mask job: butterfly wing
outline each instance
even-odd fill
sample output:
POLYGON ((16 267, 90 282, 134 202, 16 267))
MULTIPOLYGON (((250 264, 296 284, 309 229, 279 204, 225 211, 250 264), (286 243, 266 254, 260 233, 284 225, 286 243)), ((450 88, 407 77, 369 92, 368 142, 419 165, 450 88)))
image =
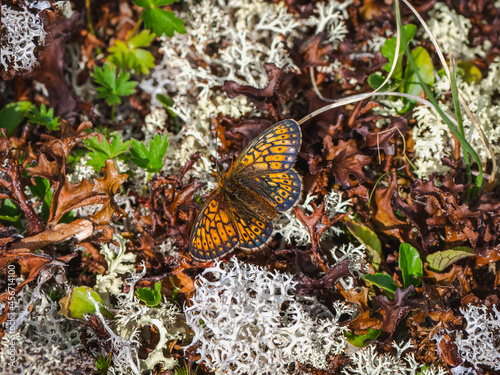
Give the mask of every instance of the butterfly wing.
POLYGON ((236 161, 232 172, 236 178, 245 174, 249 174, 255 171, 269 172, 283 172, 289 170, 292 166, 295 160, 301 144, 301 130, 296 120, 288 119, 279 122, 268 129, 258 136, 249 144, 236 161))
POLYGON ((243 185, 252 190, 268 201, 277 212, 284 212, 292 208, 300 197, 301 191, 301 179, 293 169, 289 169, 288 171, 273 173, 267 173, 263 172, 252 174, 248 176, 242 176, 241 181, 243 185))
POLYGON ((236 191, 228 191, 227 196, 230 209, 233 221, 237 229, 239 237, 239 247, 247 249, 253 249, 261 247, 271 236, 273 232, 273 228, 272 219, 278 214, 272 206, 264 197, 259 195, 255 190, 248 188, 239 181, 239 185, 236 191))
POLYGON ((242 185, 254 191, 264 198, 279 212, 287 211, 297 202, 301 193, 301 179, 292 168, 301 145, 301 128, 295 120, 288 119, 279 122, 261 134, 245 149, 237 160, 232 172, 236 180, 241 181, 242 185))
POLYGON ((231 251, 239 243, 239 237, 230 207, 228 207, 226 196, 222 193, 216 191, 210 195, 197 217, 191 233, 190 242, 190 252, 193 258, 202 261, 212 260, 220 257, 231 251))

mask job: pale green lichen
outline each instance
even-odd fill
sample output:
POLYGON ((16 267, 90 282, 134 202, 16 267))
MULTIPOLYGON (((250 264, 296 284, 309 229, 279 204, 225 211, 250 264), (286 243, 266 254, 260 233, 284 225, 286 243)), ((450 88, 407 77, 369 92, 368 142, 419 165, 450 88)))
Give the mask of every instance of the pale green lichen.
POLYGON ((192 344, 200 356, 199 362, 204 362, 214 370, 224 371, 236 374, 286 374, 290 365, 296 362, 307 364, 324 369, 328 367, 328 356, 341 354, 347 346, 344 336, 346 329, 338 320, 342 314, 353 314, 351 307, 340 302, 333 303, 334 314, 313 299, 306 303, 294 293, 294 288, 296 284, 291 275, 275 272, 270 272, 257 266, 241 263, 235 257, 227 268, 219 261, 196 279, 196 294, 191 298, 190 306, 185 306, 186 321, 195 333, 192 344))
POLYGON ((403 357, 403 353, 413 346, 409 341, 399 345, 393 341, 393 346, 396 350, 396 354, 392 355, 388 353, 382 354, 377 353, 375 345, 370 345, 360 349, 357 349, 348 356, 350 360, 349 365, 342 369, 342 374, 347 375, 443 375, 448 374, 446 370, 440 367, 427 367, 420 364, 415 360, 413 353, 407 355, 403 357))
POLYGON ((500 331, 500 312, 494 304, 489 312, 487 306, 474 306, 470 305, 465 308, 459 308, 467 323, 467 325, 463 333, 458 330, 455 342, 462 358, 478 369, 485 366, 500 372, 500 344, 498 341, 498 335, 500 331))
POLYGON ((108 293, 116 295, 120 293, 123 282, 119 275, 135 272, 134 264, 136 259, 136 255, 130 252, 126 252, 126 240, 120 235, 115 235, 114 238, 119 244, 119 246, 103 244, 100 252, 104 257, 108 266, 107 272, 103 275, 97 275, 95 289, 97 292, 108 293))

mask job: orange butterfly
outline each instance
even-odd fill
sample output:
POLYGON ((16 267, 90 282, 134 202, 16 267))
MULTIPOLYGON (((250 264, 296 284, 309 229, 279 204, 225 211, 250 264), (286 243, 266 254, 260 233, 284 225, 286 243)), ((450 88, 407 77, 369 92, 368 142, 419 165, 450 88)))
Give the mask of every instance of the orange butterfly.
POLYGON ((292 167, 301 145, 301 128, 295 120, 288 119, 277 123, 262 133, 250 143, 226 173, 222 174, 218 181, 218 186, 210 195, 196 218, 190 240, 190 251, 193 258, 202 261, 209 261, 220 257, 232 251, 236 246, 246 249, 254 249, 263 245, 273 234, 273 219, 281 212, 287 211, 295 205, 301 195, 301 179, 292 167))

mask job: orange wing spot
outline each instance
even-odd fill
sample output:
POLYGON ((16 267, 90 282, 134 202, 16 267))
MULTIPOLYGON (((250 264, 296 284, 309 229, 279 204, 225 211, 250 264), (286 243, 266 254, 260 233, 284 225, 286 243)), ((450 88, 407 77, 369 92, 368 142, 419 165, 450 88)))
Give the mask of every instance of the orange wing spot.
POLYGON ((228 235, 226 230, 225 230, 223 225, 221 222, 217 222, 216 226, 217 232, 220 237, 220 240, 225 243, 229 241, 228 235))
POLYGON ((210 232, 210 234, 212 238, 213 244, 217 247, 219 247, 221 243, 221 240, 218 234, 217 230, 213 229, 210 232))
POLYGON ((253 225, 251 227, 252 232, 253 232, 258 235, 262 234, 261 233, 261 231, 257 226, 253 225))
POLYGON ((270 163, 271 169, 275 170, 279 170, 280 169, 282 165, 281 163, 273 162, 274 163, 270 163))
POLYGON ((282 146, 276 146, 272 147, 268 150, 272 153, 277 153, 279 154, 284 153, 288 151, 286 147, 282 146))
POLYGON ((265 161, 268 162, 276 162, 285 161, 286 157, 286 155, 281 155, 277 154, 279 155, 270 155, 265 158, 265 161))

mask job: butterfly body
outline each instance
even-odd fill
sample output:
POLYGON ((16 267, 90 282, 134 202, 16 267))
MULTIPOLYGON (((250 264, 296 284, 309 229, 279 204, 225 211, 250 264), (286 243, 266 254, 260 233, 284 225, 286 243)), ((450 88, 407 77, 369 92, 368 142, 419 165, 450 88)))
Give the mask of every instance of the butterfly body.
POLYGON ((287 211, 297 202, 301 192, 301 180, 292 167, 301 144, 301 133, 299 125, 293 120, 283 120, 262 133, 249 144, 226 173, 222 174, 218 181, 218 187, 211 193, 197 217, 191 234, 190 251, 194 259, 205 261, 218 258, 233 250, 236 246, 247 249, 259 248, 271 237, 273 230, 272 220, 277 217, 279 212, 287 211))

